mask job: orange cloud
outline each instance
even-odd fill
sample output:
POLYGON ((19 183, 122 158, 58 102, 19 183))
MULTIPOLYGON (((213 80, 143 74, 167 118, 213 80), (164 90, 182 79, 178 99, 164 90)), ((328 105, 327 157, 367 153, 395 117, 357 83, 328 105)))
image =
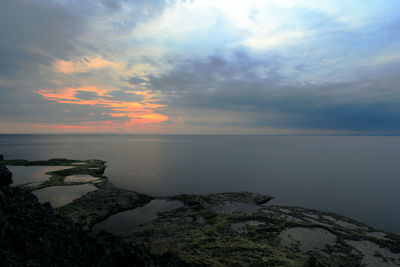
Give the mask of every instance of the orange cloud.
POLYGON ((106 60, 100 57, 93 57, 95 58, 90 58, 76 59, 72 61, 68 61, 60 60, 55 61, 53 65, 53 69, 54 71, 68 74, 75 73, 79 73, 86 72, 92 69, 109 68, 119 68, 120 64, 106 60))
MULTIPOLYGON (((130 92, 142 97, 142 100, 137 102, 129 101, 124 101, 113 99, 109 93, 117 89, 103 89, 92 86, 87 87, 71 88, 67 88, 60 90, 55 90, 43 89, 36 92, 45 99, 59 103, 67 104, 84 105, 94 106, 108 109, 101 115, 108 115, 112 118, 121 118, 126 117, 128 121, 122 122, 105 121, 97 122, 88 121, 77 126, 80 127, 87 127, 91 125, 93 126, 122 127, 135 125, 156 124, 168 120, 168 116, 155 112, 159 109, 166 107, 166 105, 157 104, 153 102, 159 101, 151 91, 130 91, 130 92), (78 96, 79 92, 91 92, 96 94, 96 96, 89 100, 81 99, 78 96)), ((42 124, 36 127, 70 128, 72 129, 76 126, 66 125, 52 125, 42 124)))
POLYGON ((94 86, 86 86, 88 87, 73 88, 69 88, 59 91, 42 89, 36 92, 41 95, 46 99, 48 100, 61 101, 69 101, 67 100, 76 101, 80 101, 80 99, 76 98, 76 95, 80 92, 91 92, 95 93, 99 96, 106 97, 104 96, 111 97, 108 93, 109 93, 116 90, 114 89, 100 89, 94 86))

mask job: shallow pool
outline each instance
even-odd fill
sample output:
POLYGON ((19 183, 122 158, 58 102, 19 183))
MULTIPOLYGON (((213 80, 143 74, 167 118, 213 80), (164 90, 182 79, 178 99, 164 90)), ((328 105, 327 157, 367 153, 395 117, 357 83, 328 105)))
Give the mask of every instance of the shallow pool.
POLYGON ((45 181, 50 178, 51 175, 45 173, 55 171, 72 168, 70 167, 72 166, 7 166, 8 169, 13 173, 13 177, 12 177, 14 185, 18 185, 30 183, 36 183, 45 181))
POLYGON ((84 185, 64 186, 54 186, 45 188, 38 190, 32 191, 39 199, 40 203, 50 202, 51 206, 54 208, 60 207, 69 203, 87 193, 93 191, 97 189, 96 187, 90 184, 82 184, 84 185))
POLYGON ((184 204, 180 201, 171 201, 156 199, 158 200, 153 200, 145 206, 130 210, 122 212, 116 214, 111 216, 104 221, 97 224, 93 227, 93 232, 98 232, 104 230, 111 233, 115 233, 128 232, 134 230, 138 226, 149 222, 158 218, 158 213, 170 211, 182 207, 184 204))

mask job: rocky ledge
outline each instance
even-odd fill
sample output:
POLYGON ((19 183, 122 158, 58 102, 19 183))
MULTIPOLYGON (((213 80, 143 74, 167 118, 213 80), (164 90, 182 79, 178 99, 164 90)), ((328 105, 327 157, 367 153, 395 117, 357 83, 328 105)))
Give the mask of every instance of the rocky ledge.
POLYGON ((2 188, 6 207, 1 216, 0 258, 7 264, 24 265, 99 266, 150 265, 172 266, 195 265, 231 266, 400 266, 400 237, 394 234, 378 230, 359 222, 335 214, 297 207, 274 206, 268 204, 272 197, 246 192, 225 193, 205 195, 180 195, 169 197, 156 197, 118 188, 112 185, 103 174, 106 165, 104 161, 97 160, 81 161, 57 159, 55 160, 34 162, 21 160, 6 162, 10 165, 43 166, 53 165, 74 166, 66 170, 51 172, 49 180, 33 187, 28 185, 18 188, 6 186, 2 188), (68 186, 81 183, 70 184, 65 177, 72 174, 90 174, 96 176, 100 181, 81 182, 94 184, 96 189, 63 206, 53 209, 47 204, 40 205, 31 191, 54 186, 68 186), (138 216, 146 210, 153 209, 156 201, 167 203, 179 203, 175 208, 158 212, 157 215, 137 225, 114 229, 112 234, 102 230, 102 226, 114 216, 133 211, 132 216, 138 216))

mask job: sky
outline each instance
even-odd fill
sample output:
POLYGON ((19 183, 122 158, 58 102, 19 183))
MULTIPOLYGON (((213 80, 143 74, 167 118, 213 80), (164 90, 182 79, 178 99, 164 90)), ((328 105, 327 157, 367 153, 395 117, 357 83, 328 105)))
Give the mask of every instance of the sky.
POLYGON ((400 0, 351 0, 347 1, 327 0, 197 0, 187 1, 135 0, 0 0, 0 133, 115 133, 138 134, 393 134, 400 134, 400 12, 400 0))

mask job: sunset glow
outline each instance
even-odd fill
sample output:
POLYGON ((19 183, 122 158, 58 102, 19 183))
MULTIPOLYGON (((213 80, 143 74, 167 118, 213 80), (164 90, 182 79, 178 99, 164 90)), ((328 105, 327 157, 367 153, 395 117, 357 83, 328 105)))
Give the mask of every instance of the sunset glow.
POLYGON ((396 0, 339 1, 261 0, 126 1, 122 0, 43 1, 1 0, 0 16, 2 23, 0 44, 0 85, 1 99, 0 125, 8 125, 1 130, 8 133, 32 131, 36 133, 79 131, 138 133, 212 134, 400 134, 400 97, 398 69, 400 65, 400 36, 398 32, 400 2, 396 0))
MULTIPOLYGON (((102 89, 92 86, 90 87, 68 88, 57 90, 53 90, 43 89, 36 92, 47 100, 62 104, 83 105, 95 106, 103 110, 100 115, 109 115, 111 120, 100 121, 95 123, 90 121, 83 122, 79 125, 55 125, 39 124, 34 127, 40 127, 74 129, 86 129, 94 127, 99 127, 109 130, 114 127, 125 127, 129 125, 138 125, 159 123, 168 120, 168 116, 162 114, 156 113, 156 110, 166 107, 166 105, 156 104, 157 100, 155 95, 150 91, 130 91, 143 99, 141 101, 135 102, 116 100, 109 94, 117 89, 102 89), (83 93, 86 92, 94 93, 93 99, 88 100, 78 98, 79 93, 83 93), (126 120, 122 122, 113 121, 112 118, 126 118, 126 120)), ((95 114, 91 113, 92 117, 95 114)))
POLYGON ((88 58, 78 59, 73 61, 69 61, 59 60, 55 61, 53 67, 54 71, 59 72, 61 72, 67 74, 85 72, 89 71, 90 69, 111 68, 118 68, 119 64, 112 62, 106 60, 100 57, 96 57, 98 58, 88 58))
POLYGON ((0 179, 0 266, 278 266, 400 266, 400 181, 397 177, 400 170, 400 0, 0 0, 0 179))

